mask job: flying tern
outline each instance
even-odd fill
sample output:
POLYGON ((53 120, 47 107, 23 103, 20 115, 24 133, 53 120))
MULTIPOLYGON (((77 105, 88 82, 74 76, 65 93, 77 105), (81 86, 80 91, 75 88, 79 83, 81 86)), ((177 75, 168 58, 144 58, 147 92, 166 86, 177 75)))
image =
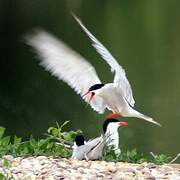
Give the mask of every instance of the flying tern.
POLYGON ((111 67, 111 71, 115 73, 114 79, 112 83, 102 83, 99 78, 94 68, 87 60, 67 46, 66 44, 52 35, 42 30, 38 30, 30 35, 30 34, 26 36, 26 40, 28 44, 34 48, 39 56, 40 60, 40 64, 48 71, 49 71, 60 80, 62 80, 65 82, 79 94, 80 94, 83 99, 90 104, 91 107, 97 112, 103 114, 106 108, 112 112, 106 118, 113 118, 117 116, 130 117, 134 117, 142 119, 155 124, 161 126, 158 122, 154 121, 152 118, 145 115, 135 110, 134 107, 135 102, 133 96, 131 86, 126 76, 125 71, 121 66, 111 54, 91 33, 82 23, 77 17, 73 15, 73 16, 82 29, 92 42, 92 45, 101 56, 109 65, 111 67))
POLYGON ((119 137, 118 128, 122 126, 126 126, 129 124, 126 122, 119 122, 118 120, 114 119, 108 119, 104 121, 103 128, 103 133, 101 136, 91 140, 85 142, 84 137, 81 135, 76 136, 75 141, 73 148, 72 158, 80 160, 86 159, 87 160, 95 160, 99 159, 103 156, 106 144, 108 146, 113 146, 115 154, 118 155, 120 155, 119 142, 119 137))

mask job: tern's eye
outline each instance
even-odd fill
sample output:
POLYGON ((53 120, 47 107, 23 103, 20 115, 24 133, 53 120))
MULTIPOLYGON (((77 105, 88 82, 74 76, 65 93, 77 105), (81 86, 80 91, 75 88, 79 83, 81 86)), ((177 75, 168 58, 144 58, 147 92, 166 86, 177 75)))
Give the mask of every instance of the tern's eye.
POLYGON ((92 94, 93 97, 95 94, 95 92, 90 93, 92 94))

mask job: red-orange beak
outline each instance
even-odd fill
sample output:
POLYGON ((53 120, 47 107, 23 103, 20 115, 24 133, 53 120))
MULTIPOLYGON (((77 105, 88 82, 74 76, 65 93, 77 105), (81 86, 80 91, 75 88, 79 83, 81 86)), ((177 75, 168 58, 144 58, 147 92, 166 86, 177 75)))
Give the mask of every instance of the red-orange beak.
POLYGON ((88 104, 90 104, 90 103, 93 98, 93 97, 95 94, 93 91, 92 93, 89 91, 82 96, 83 97, 87 95, 90 94, 90 96, 88 100, 88 104))
POLYGON ((128 126, 128 123, 126 122, 121 122, 123 121, 119 122, 119 125, 122 126, 128 126))
POLYGON ((89 105, 91 101, 95 94, 93 91, 91 94, 90 92, 90 97, 88 101, 89 105))

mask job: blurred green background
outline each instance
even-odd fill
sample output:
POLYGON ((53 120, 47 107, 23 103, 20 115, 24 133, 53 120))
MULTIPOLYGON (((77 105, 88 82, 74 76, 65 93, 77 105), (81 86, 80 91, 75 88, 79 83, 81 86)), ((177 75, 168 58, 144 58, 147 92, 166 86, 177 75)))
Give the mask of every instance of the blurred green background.
POLYGON ((134 95, 136 102, 135 106, 137 110, 152 117, 163 125, 161 128, 136 118, 121 118, 121 120, 129 122, 129 127, 120 129, 120 137, 121 143, 128 148, 136 148, 140 151, 147 153, 151 151, 155 153, 166 153, 173 156, 179 152, 180 148, 179 134, 180 120, 180 22, 180 0, 121 0, 117 1, 99 0, 33 0, 29 1, 25 0, 9 1, 0 1, 0 45, 1 49, 0 56, 0 125, 7 128, 7 134, 16 134, 25 138, 32 134, 37 137, 42 136, 46 129, 57 121, 61 124, 66 120, 72 120, 66 129, 83 129, 87 139, 100 135, 101 128, 105 115, 99 115, 86 105, 76 93, 62 81, 59 81, 38 65, 38 60, 30 47, 24 44, 21 37, 35 27, 40 27, 48 31, 64 41, 91 62, 95 67, 99 76, 103 82, 111 82, 113 77, 108 66, 100 57, 91 46, 89 41, 69 13, 72 11, 79 16, 92 33, 104 44, 118 61, 125 69, 129 80, 132 86, 134 95))

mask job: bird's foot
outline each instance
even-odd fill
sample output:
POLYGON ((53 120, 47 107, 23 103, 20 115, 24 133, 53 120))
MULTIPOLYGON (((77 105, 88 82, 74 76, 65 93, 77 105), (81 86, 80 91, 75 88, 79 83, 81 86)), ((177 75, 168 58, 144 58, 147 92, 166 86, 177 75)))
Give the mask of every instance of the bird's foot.
POLYGON ((111 113, 107 115, 106 118, 107 119, 111 119, 121 115, 118 114, 116 113, 111 113))
POLYGON ((85 160, 88 161, 89 159, 87 156, 87 154, 83 155, 85 156, 85 160))

